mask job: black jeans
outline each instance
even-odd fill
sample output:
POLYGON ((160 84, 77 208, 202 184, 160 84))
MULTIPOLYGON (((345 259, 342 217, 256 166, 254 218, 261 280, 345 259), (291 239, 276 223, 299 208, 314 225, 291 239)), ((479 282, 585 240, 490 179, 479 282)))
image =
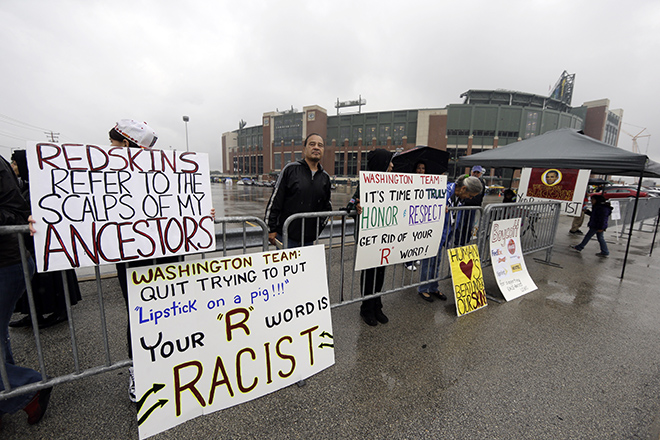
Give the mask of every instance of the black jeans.
MULTIPOLYGON (((363 296, 371 295, 381 291, 384 281, 385 267, 379 267, 362 270, 360 280, 361 292, 363 296)), ((361 305, 361 314, 369 314, 373 315, 377 311, 382 309, 382 302, 380 296, 376 298, 364 300, 361 305)))

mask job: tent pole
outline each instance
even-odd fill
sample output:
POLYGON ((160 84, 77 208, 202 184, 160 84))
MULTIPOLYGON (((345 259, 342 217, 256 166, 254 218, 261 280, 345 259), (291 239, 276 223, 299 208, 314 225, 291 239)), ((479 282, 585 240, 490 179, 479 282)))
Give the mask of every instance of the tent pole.
POLYGON ((625 271, 630 244, 636 215, 641 187, 644 173, 644 169, 640 170, 640 175, 638 183, 636 198, 635 199, 633 211, 631 219, 630 226, 626 248, 621 275, 620 278, 623 279, 625 271))

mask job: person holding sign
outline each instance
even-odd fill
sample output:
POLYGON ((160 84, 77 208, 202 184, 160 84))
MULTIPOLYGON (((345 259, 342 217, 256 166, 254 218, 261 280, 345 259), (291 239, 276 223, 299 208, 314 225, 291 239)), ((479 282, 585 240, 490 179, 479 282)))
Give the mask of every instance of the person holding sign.
MULTIPOLYGON (((40 373, 29 368, 19 366, 15 364, 10 343, 8 325, 16 303, 26 288, 24 270, 22 264, 18 239, 15 234, 3 236, 3 243, 0 247, 0 312, 0 349, 11 389, 41 381, 42 377, 40 373)), ((27 225, 30 214, 30 207, 21 194, 16 176, 10 165, 4 158, 0 157, 0 225, 27 225)), ((28 415, 28 424, 38 423, 42 418, 47 408, 52 388, 48 387, 31 394, 20 395, 0 401, 0 424, 2 415, 23 409, 28 415)), ((28 266, 25 270, 31 275, 35 272, 35 265, 31 256, 27 254, 27 262, 28 266)), ((0 391, 5 390, 5 385, 0 380, 0 391)))
MULTIPOLYGON (((457 220, 458 226, 454 235, 454 244, 458 246, 463 246, 468 243, 472 234, 472 230, 476 219, 476 212, 472 210, 459 213, 457 220)), ((482 177, 486 170, 481 165, 475 165, 471 170, 471 176, 478 178, 482 185, 482 190, 475 196, 467 199, 461 204, 464 206, 481 206, 485 195, 486 182, 482 177)))
MULTIPOLYGON (((447 239, 450 235, 456 220, 452 214, 448 210, 449 207, 461 206, 463 201, 476 196, 482 192, 482 185, 478 177, 472 176, 460 176, 456 182, 447 184, 446 197, 447 214, 445 217, 444 227, 437 255, 422 261, 420 281, 425 281, 430 279, 437 278, 439 265, 441 260, 441 253, 447 239)), ((437 281, 433 281, 418 287, 418 293, 422 299, 428 302, 434 302, 433 296, 443 301, 447 300, 446 295, 439 292, 437 281)))
MULTIPOLYGON (((380 267, 366 269, 361 271, 360 281, 361 293, 363 297, 365 297, 381 291, 384 281, 385 266, 378 266, 380 267)), ((382 312, 382 303, 380 295, 379 297, 363 300, 361 304, 360 315, 366 324, 370 326, 375 326, 379 323, 386 324, 389 320, 386 315, 382 312)), ((393 153, 384 149, 376 149, 371 151, 367 155, 367 167, 368 171, 390 172, 393 168, 392 159, 393 153)), ((358 183, 355 193, 346 208, 349 212, 355 209, 359 218, 362 212, 362 208, 360 204, 360 188, 358 183)), ((354 231, 356 242, 359 234, 359 222, 356 221, 354 231)))
MULTIPOLYGON (((426 163, 422 160, 420 160, 415 163, 414 167, 413 172, 417 174, 425 174, 426 172, 426 163)), ((412 261, 405 263, 406 270, 407 269, 411 271, 416 271, 417 269, 416 265, 420 265, 420 261, 412 261)))
MULTIPOLYGON (((121 119, 109 132, 109 136, 112 147, 120 147, 150 149, 155 145, 157 138, 155 131, 144 122, 140 122, 130 119, 121 119)), ((165 257, 121 263, 116 264, 117 276, 126 305, 128 311, 128 298, 127 269, 132 268, 146 266, 154 264, 166 264, 179 261, 179 257, 175 256, 165 257)), ((133 367, 129 367, 129 397, 132 402, 136 402, 134 374, 133 367)), ((128 355, 132 359, 132 348, 131 341, 130 326, 127 321, 127 337, 128 355)), ((210 215, 214 216, 215 213, 213 209, 210 215)))
MULTIPOLYGON (((151 149, 157 141, 157 137, 155 131, 146 124, 130 119, 121 119, 109 132, 109 136, 112 147, 123 147, 132 148, 151 149)), ((165 264, 179 261, 179 257, 167 257, 129 262, 124 262, 116 264, 117 276, 125 303, 128 311, 128 296, 127 273, 128 268, 132 268, 146 266, 154 264, 165 264)), ((134 370, 132 366, 129 369, 129 398, 132 402, 136 402, 134 374, 134 370)), ((132 350, 130 326, 127 321, 127 345, 129 358, 132 358, 132 350)))
MULTIPOLYGON (((274 245, 282 242, 283 226, 288 217, 296 213, 331 211, 331 183, 329 175, 322 167, 320 163, 324 153, 324 140, 318 133, 310 133, 303 142, 303 159, 287 164, 282 170, 278 178, 267 206, 265 214, 265 221, 269 228, 269 242, 274 245)), ((288 242, 285 247, 298 247, 302 245, 311 245, 324 227, 327 219, 308 219, 307 221, 295 220, 289 227, 288 242)))

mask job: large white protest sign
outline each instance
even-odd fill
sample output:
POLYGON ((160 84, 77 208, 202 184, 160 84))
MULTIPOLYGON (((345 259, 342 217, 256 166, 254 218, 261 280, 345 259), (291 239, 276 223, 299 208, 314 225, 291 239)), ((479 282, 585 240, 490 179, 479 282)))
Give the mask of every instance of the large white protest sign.
POLYGON ((373 267, 396 264, 402 262, 432 257, 437 254, 444 224, 446 205, 446 195, 447 177, 442 175, 372 172, 360 171, 360 201, 362 213, 356 220, 359 231, 355 271, 373 267))
POLYGON ((505 299, 509 301, 537 289, 537 287, 528 273, 522 253, 522 247, 520 241, 521 218, 492 221, 490 233, 490 245, 491 261, 496 280, 505 299))
POLYGON ((519 190, 517 196, 517 202, 550 201, 561 201, 561 214, 575 217, 580 216, 591 170, 586 170, 551 168, 523 168, 521 173, 519 190))
POLYGON ((300 381, 334 364, 334 349, 324 250, 323 245, 129 269, 129 313, 138 405, 138 422, 140 438, 145 438, 201 415, 210 413, 254 399, 300 381))
POLYGON ((203 153, 138 149, 75 144, 33 143, 27 150, 30 179, 31 208, 37 232, 34 237, 37 267, 40 272, 206 251, 215 249, 214 219, 210 216, 212 207, 208 160, 208 155, 203 153))

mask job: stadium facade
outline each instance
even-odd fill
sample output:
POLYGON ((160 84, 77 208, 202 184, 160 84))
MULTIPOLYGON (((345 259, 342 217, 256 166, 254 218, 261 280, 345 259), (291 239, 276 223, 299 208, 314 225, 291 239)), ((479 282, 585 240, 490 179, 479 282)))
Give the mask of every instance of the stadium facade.
MULTIPOLYGON (((365 169, 367 152, 375 148, 385 148, 392 151, 405 151, 421 144, 448 151, 451 155, 450 175, 465 171, 456 169, 455 164, 459 157, 502 146, 556 129, 569 127, 583 130, 588 135, 611 145, 617 146, 623 114, 623 110, 609 110, 609 99, 590 101, 576 107, 571 106, 574 76, 564 72, 549 96, 506 90, 469 90, 462 94, 463 102, 439 108, 339 114, 340 102, 336 105, 338 115, 329 115, 326 109, 317 105, 306 106, 301 110, 272 111, 263 113, 261 125, 247 127, 242 121, 238 129, 222 135, 224 174, 257 177, 265 179, 278 173, 286 163, 301 158, 303 139, 310 133, 320 133, 326 141, 325 155, 322 164, 328 173, 337 177, 355 177, 360 169, 365 169)), ((494 177, 506 177, 506 170, 490 170, 488 174, 494 177)))

